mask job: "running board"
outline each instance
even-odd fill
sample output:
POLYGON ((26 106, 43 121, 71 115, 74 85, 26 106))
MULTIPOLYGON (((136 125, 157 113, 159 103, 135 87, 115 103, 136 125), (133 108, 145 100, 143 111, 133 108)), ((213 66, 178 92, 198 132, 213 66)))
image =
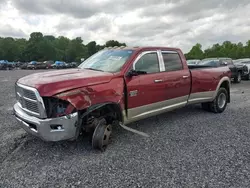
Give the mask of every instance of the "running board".
POLYGON ((145 133, 131 128, 124 125, 123 123, 119 122, 119 124, 120 126, 128 131, 132 132, 145 137, 149 137, 149 135, 145 133))

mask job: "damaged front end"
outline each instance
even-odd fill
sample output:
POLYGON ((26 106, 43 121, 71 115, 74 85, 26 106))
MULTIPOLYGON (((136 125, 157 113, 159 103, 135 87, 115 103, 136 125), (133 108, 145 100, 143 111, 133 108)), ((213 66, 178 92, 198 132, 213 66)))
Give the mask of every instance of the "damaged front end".
POLYGON ((25 86, 21 84, 16 84, 16 90, 17 102, 14 106, 14 114, 16 118, 23 128, 29 133, 42 139, 46 141, 56 141, 73 139, 76 137, 76 133, 78 118, 78 113, 74 107, 67 101, 61 100, 57 98, 53 97, 41 97, 36 89, 31 87, 25 86))

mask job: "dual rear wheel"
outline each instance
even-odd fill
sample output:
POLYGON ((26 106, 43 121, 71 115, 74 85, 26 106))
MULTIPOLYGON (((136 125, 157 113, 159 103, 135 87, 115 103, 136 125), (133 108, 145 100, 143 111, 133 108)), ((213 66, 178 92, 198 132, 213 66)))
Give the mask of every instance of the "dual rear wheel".
POLYGON ((228 101, 228 93, 226 89, 224 88, 220 88, 215 99, 212 102, 202 103, 202 107, 204 110, 216 113, 222 113, 225 109, 227 105, 228 101))

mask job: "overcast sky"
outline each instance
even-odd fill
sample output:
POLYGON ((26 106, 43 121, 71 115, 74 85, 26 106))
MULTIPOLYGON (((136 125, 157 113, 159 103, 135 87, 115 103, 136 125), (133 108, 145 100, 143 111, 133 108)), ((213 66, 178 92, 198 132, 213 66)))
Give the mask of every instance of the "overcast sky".
POLYGON ((192 46, 196 43, 200 43, 205 47, 228 40, 235 42, 245 42, 250 39, 250 0, 146 0, 63 0, 0 0, 0 16, 1 20, 0 25, 0 36, 25 37, 27 38, 31 32, 38 31, 56 36, 62 35, 71 38, 81 36, 85 43, 94 40, 101 44, 108 40, 113 39, 126 43, 130 46, 145 45, 155 45, 175 47, 179 47, 185 52, 189 51, 192 46))

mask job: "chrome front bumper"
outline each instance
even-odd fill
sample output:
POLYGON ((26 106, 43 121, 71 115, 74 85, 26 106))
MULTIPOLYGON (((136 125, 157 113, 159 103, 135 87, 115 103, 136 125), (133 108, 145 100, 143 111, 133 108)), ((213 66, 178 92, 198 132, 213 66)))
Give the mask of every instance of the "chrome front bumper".
POLYGON ((33 116, 31 116, 24 112, 16 102, 13 109, 14 113, 14 114, 16 118, 20 124, 23 129, 29 133, 42 139, 42 140, 49 141, 58 141, 71 139, 75 137, 76 135, 76 125, 78 118, 78 114, 77 112, 69 115, 56 118, 48 119, 40 119, 33 116))

